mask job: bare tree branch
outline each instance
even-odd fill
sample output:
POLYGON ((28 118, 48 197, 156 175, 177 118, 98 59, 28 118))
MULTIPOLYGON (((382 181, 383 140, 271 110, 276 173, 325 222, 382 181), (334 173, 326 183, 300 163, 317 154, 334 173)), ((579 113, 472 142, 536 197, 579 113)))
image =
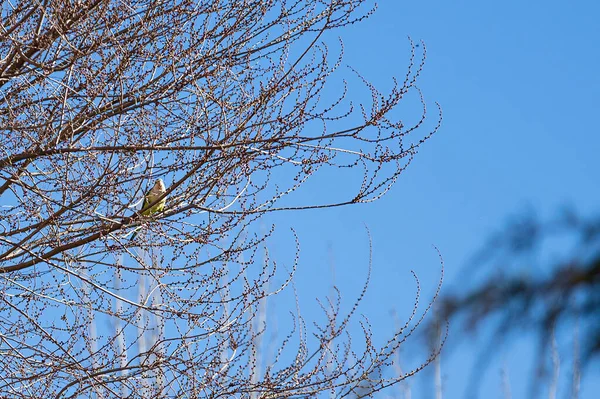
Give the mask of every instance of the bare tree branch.
MULTIPOLYGON (((352 68, 342 80, 342 44, 337 58, 329 53, 330 32, 361 21, 375 11, 365 7, 365 0, 247 1, 179 0, 42 0, 2 2, 0 36, 0 245, 0 396, 27 398, 133 397, 312 397, 325 390, 344 398, 366 378, 377 374, 424 318, 416 314, 382 349, 371 344, 369 325, 364 323, 365 353, 356 353, 346 332, 364 291, 348 315, 341 314, 338 298, 323 307, 328 322, 318 328, 316 349, 299 314, 294 316, 295 329, 283 341, 274 359, 267 359, 258 343, 267 328, 254 322, 266 301, 289 285, 298 263, 298 253, 280 285, 274 283, 281 270, 265 249, 273 230, 258 235, 254 223, 269 212, 323 208, 372 202, 388 192, 424 142, 440 128, 441 112, 429 124, 426 103, 416 83, 423 70, 425 54, 412 42, 406 75, 383 94, 352 68), (303 203, 296 194, 310 178, 324 170, 357 171, 356 186, 315 203, 303 203), (145 193, 160 177, 166 184, 165 209, 150 215, 139 212, 145 193), (416 100, 422 111, 413 124, 403 122, 398 109, 401 101, 416 100), (372 96, 368 103, 352 103, 349 92, 355 83, 372 96)), ((371 383, 371 393, 406 378, 431 361, 430 357, 415 371, 371 383)))

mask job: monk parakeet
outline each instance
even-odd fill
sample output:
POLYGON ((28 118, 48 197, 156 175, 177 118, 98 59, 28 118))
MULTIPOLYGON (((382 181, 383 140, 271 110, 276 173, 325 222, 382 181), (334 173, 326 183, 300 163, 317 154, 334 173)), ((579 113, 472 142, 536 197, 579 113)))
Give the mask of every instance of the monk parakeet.
MULTIPOLYGON (((159 201, 155 203, 158 198, 165 194, 166 188, 162 179, 158 179, 150 191, 147 192, 145 196, 140 214, 143 216, 149 216, 164 210, 166 202, 166 198, 163 198, 159 201), (148 206, 153 203, 155 204, 149 207, 148 206)), ((137 230, 132 234, 131 241, 137 236, 137 230)))

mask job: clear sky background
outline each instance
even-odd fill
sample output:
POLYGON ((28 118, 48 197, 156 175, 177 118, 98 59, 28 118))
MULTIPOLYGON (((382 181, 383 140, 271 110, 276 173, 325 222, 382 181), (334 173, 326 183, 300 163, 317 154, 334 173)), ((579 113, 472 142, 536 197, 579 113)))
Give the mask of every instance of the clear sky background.
MULTIPOLYGON (((276 222, 279 236, 270 243, 273 257, 288 266, 293 258, 288 254, 294 240, 286 228, 295 226, 302 248, 296 283, 305 318, 318 317, 314 298, 326 296, 333 281, 340 287, 348 304, 358 295, 366 274, 368 261, 368 240, 364 225, 369 227, 373 242, 373 274, 370 289, 360 311, 370 318, 377 341, 382 342, 391 332, 394 325, 390 312, 395 310, 402 321, 409 315, 415 290, 410 270, 415 270, 423 287, 424 303, 433 294, 441 268, 433 244, 439 248, 445 260, 444 293, 474 286, 471 277, 464 274, 464 266, 490 235, 500 230, 511 216, 530 209, 542 218, 554 217, 563 205, 571 205, 583 215, 597 214, 600 192, 597 173, 600 169, 598 119, 600 107, 600 3, 593 1, 419 1, 382 1, 376 14, 365 22, 339 32, 345 44, 345 61, 383 91, 391 86, 391 76, 404 77, 409 54, 408 36, 426 42, 428 57, 420 85, 433 112, 435 100, 443 106, 444 119, 441 131, 422 147, 419 154, 391 192, 380 201, 367 205, 271 216, 265 223, 276 222)), ((532 337, 526 335, 499 351, 484 375, 477 397, 502 398, 500 368, 506 367, 513 398, 527 398, 536 349, 532 337)), ((486 350, 479 340, 465 335, 457 326, 450 330, 450 350, 441 357, 445 398, 464 397, 475 357, 486 350)), ((413 398, 434 397, 431 374, 425 373, 411 381, 413 398)), ((597 370, 591 368, 583 381, 580 398, 595 398, 600 389, 597 370)), ((342 176, 331 183, 313 187, 302 194, 313 198, 349 183, 342 176)), ((566 397, 571 365, 561 364, 561 397, 566 397)), ((293 302, 279 301, 270 309, 279 315, 295 308, 293 302)), ((423 341, 416 339, 406 345, 408 364, 423 341)), ((565 351, 571 346, 566 336, 565 351)))

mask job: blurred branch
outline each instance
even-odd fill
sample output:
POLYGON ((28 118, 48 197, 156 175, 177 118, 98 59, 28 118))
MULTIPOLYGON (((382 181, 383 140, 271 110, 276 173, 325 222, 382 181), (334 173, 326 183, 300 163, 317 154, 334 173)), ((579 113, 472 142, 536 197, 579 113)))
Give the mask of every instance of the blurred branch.
MULTIPOLYGON (((600 274, 600 219, 579 217, 574 212, 566 211, 558 218, 548 222, 540 222, 530 214, 510 224, 507 229, 494 236, 475 258, 474 262, 480 270, 486 265, 497 271, 473 289, 461 287, 462 293, 446 295, 441 302, 444 316, 456 320, 462 314, 466 329, 473 329, 495 318, 495 333, 492 339, 497 342, 516 330, 523 329, 537 332, 540 346, 538 359, 545 359, 544 352, 549 351, 556 355, 552 357, 555 375, 557 371, 557 351, 553 348, 554 331, 563 326, 570 326, 575 323, 581 323, 584 346, 582 362, 586 364, 600 353, 600 274), (553 257, 540 267, 533 267, 531 259, 545 259, 539 254, 552 248, 553 257), (564 248, 565 256, 561 257, 554 255, 559 248, 564 248)), ((541 375, 545 374, 544 362, 540 360, 541 375)), ((490 348, 499 347, 490 342, 490 348)), ((573 373, 580 373, 577 366, 573 373)))

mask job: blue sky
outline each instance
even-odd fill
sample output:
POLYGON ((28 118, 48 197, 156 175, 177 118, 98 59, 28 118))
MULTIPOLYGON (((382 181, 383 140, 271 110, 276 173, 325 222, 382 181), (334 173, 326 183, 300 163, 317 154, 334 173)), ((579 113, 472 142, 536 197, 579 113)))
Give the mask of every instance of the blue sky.
MULTIPOLYGON (((286 236, 287 227, 296 227, 302 248, 297 281, 298 291, 308 319, 316 309, 313 297, 325 297, 333 280, 341 287, 348 302, 358 294, 367 269, 368 241, 364 225, 369 227, 373 241, 373 277, 371 288, 361 310, 372 322, 376 336, 383 340, 393 326, 390 310, 406 317, 411 307, 415 288, 409 270, 415 270, 423 286, 424 300, 433 293, 439 274, 439 262, 432 244, 439 248, 445 260, 445 291, 471 286, 471 278, 462 274, 466 262, 491 234, 505 225, 509 217, 530 208, 543 218, 555 216, 560 207, 569 204, 586 216, 597 212, 600 193, 596 172, 600 169, 597 117, 600 106, 600 57, 598 47, 600 36, 600 2, 518 1, 440 1, 383 1, 373 18, 340 32, 345 48, 344 63, 352 66, 383 91, 391 86, 391 76, 403 77, 409 55, 408 34, 415 40, 424 40, 428 50, 427 63, 419 84, 432 111, 437 100, 445 113, 441 131, 421 149, 415 160, 388 195, 374 204, 274 216, 280 234, 272 251, 284 264, 293 238, 286 236), (314 279, 326 270, 331 279, 314 279), (328 270, 334 264, 335 276, 328 270)), ((527 397, 535 341, 526 336, 500 352, 484 376, 478 397, 502 398, 499 368, 506 364, 514 399, 527 397)), ((484 350, 477 339, 466 338, 458 328, 451 329, 451 339, 463 342, 442 358, 445 398, 463 397, 475 355, 484 350)), ((413 382, 413 397, 434 397, 431 376, 425 373, 413 382)), ((588 377, 582 384, 581 398, 591 398, 600 385, 588 377)), ((312 196, 346 183, 341 177, 334 185, 322 185, 303 195, 312 196)), ((561 365, 563 383, 569 379, 569 364, 561 365)), ((286 311, 284 302, 276 310, 286 311)))

